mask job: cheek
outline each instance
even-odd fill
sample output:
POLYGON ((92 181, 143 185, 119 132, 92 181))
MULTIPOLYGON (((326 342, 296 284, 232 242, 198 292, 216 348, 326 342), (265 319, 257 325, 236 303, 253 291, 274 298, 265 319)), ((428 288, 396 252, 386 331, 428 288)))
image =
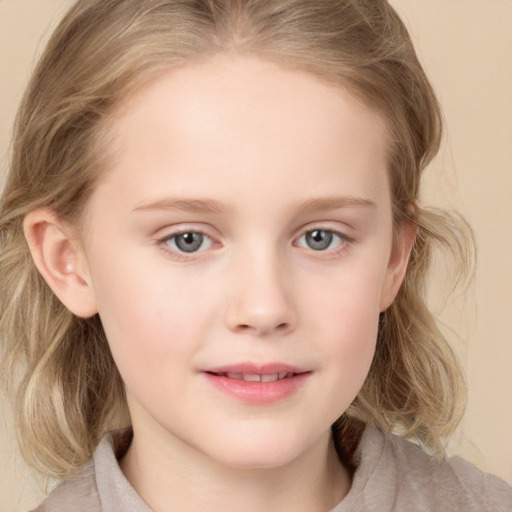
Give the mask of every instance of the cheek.
POLYGON ((208 310, 206 302, 211 301, 211 295, 195 282, 154 267, 151 271, 145 272, 141 270, 144 266, 133 264, 120 266, 105 272, 96 271, 94 288, 97 299, 99 314, 116 363, 124 379, 128 381, 136 377, 143 367, 153 367, 155 371, 165 365, 166 370, 176 370, 186 354, 198 347, 204 339, 203 331, 209 323, 205 318, 198 322, 198 311, 208 310))
POLYGON ((380 258, 380 261, 374 262, 372 258, 362 259, 354 264, 347 264, 318 276, 315 280, 307 279, 309 283, 304 283, 304 290, 309 289, 307 310, 314 312, 318 327, 325 329, 330 329, 333 333, 340 332, 353 333, 355 338, 360 339, 367 332, 372 334, 380 312, 379 308, 382 289, 386 274, 386 267, 385 258, 380 258))
POLYGON ((356 387, 356 393, 364 381, 374 355, 378 328, 379 312, 377 307, 370 306, 364 294, 353 294, 347 299, 343 298, 331 305, 330 309, 326 309, 332 320, 326 328, 327 332, 325 338, 330 341, 329 351, 332 358, 335 377, 342 385, 351 388, 356 387))
POLYGON ((320 286, 313 288, 310 295, 309 308, 312 312, 309 337, 318 341, 318 351, 322 351, 331 362, 327 369, 334 397, 338 400, 340 392, 342 394, 341 409, 346 408, 357 394, 365 379, 373 359, 378 331, 380 294, 385 273, 382 266, 363 266, 333 275, 320 286))

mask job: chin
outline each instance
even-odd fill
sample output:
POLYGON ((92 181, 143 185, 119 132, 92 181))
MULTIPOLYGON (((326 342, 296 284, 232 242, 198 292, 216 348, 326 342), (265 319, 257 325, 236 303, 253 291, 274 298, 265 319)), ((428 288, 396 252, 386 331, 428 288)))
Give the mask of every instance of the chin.
POLYGON ((294 439, 288 432, 286 436, 280 436, 273 432, 273 435, 267 436, 258 435, 250 436, 245 436, 241 439, 231 438, 229 444, 223 443, 216 444, 214 452, 209 455, 225 467, 240 470, 276 469, 290 464, 301 456, 307 449, 310 443, 305 440, 294 439))
POLYGON ((219 462, 228 468, 236 470, 268 470, 280 468, 288 465, 294 461, 297 457, 297 453, 282 452, 276 453, 269 450, 264 451, 260 450, 256 453, 247 452, 243 453, 233 450, 232 456, 224 456, 219 462))

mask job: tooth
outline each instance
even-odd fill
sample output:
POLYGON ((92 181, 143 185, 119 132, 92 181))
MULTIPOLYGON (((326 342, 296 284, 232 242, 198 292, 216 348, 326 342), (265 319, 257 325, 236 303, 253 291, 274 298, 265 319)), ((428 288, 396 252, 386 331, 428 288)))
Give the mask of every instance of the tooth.
POLYGON ((264 382, 270 382, 278 380, 279 376, 278 374, 265 374, 261 376, 261 381, 264 382))
POLYGON ((243 378, 244 381, 253 382, 261 381, 261 377, 260 375, 248 374, 243 374, 242 378, 243 378))
POLYGON ((243 378, 243 377, 242 373, 226 373, 227 377, 233 379, 242 380, 243 378))
POLYGON ((284 379, 287 375, 287 373, 285 372, 281 373, 278 374, 278 379, 284 379))

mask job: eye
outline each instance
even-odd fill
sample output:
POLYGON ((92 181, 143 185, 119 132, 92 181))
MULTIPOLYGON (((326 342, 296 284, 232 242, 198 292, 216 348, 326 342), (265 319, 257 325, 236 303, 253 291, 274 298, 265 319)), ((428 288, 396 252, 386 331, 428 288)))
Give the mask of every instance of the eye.
POLYGON ((308 231, 298 239, 297 244, 298 246, 308 248, 317 251, 324 251, 330 249, 334 249, 340 246, 346 239, 343 235, 330 230, 313 229, 315 230, 308 231))
POLYGON ((213 240, 204 233, 191 231, 175 234, 163 240, 169 247, 179 252, 186 253, 192 253, 202 251, 210 248, 213 244, 213 240))

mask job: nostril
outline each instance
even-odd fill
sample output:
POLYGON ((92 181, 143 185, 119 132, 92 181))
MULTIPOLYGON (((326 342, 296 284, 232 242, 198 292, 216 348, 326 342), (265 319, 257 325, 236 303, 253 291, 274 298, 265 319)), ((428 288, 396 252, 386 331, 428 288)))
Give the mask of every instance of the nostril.
POLYGON ((239 332, 253 332, 261 334, 265 334, 271 331, 286 332, 289 328, 289 323, 283 322, 273 327, 257 325, 243 324, 238 324, 235 329, 239 332))

